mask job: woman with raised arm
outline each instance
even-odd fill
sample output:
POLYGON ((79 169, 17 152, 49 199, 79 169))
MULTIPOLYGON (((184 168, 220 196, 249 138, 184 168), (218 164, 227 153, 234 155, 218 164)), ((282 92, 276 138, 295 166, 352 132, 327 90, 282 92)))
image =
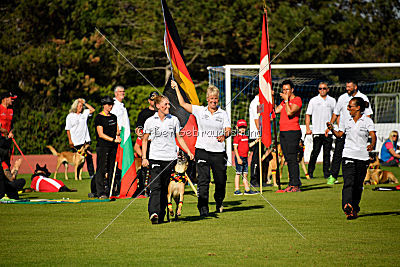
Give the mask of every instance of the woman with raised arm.
POLYGON ((177 158, 178 148, 176 144, 175 137, 192 161, 194 157, 180 134, 180 124, 178 118, 169 114, 170 104, 169 99, 165 96, 158 96, 154 99, 157 112, 145 121, 144 126, 144 133, 142 141, 142 166, 146 167, 150 166, 151 177, 149 182, 150 192, 150 196, 148 206, 149 217, 153 225, 154 224, 162 223, 166 214, 168 186, 172 172, 175 166, 177 158), (146 158, 147 152, 147 144, 150 134, 151 136, 149 159, 146 158))
POLYGON ((342 169, 344 183, 342 191, 342 208, 347 217, 347 220, 356 219, 360 210, 359 204, 360 202, 363 189, 363 184, 369 163, 369 152, 372 151, 376 144, 376 137, 374 124, 371 118, 367 117, 363 112, 370 105, 360 97, 355 97, 350 100, 347 108, 350 113, 351 117, 340 123, 338 131, 334 130, 332 123, 327 122, 328 129, 338 138, 346 134, 345 140, 345 144, 343 152, 342 169), (369 135, 371 138, 371 144, 367 145, 369 135))
POLYGON ((193 114, 196 118, 198 126, 198 136, 197 136, 195 157, 198 176, 198 204, 197 206, 201 216, 209 216, 209 210, 208 204, 209 200, 209 186, 211 178, 210 173, 210 168, 212 169, 215 186, 214 198, 216 203, 216 212, 220 214, 223 210, 223 201, 225 197, 227 176, 226 171, 227 156, 225 150, 225 139, 231 135, 231 125, 227 113, 218 106, 219 98, 219 90, 217 87, 210 85, 207 90, 207 106, 199 106, 190 104, 185 102, 175 81, 171 81, 171 86, 176 92, 179 103, 186 111, 193 114))
POLYGON ((294 83, 290 80, 286 80, 282 82, 282 91, 280 95, 283 100, 280 105, 275 108, 275 113, 280 113, 280 143, 284 157, 288 165, 289 181, 289 185, 286 189, 276 191, 279 192, 301 192, 300 188, 301 184, 300 177, 299 165, 297 160, 297 156, 299 148, 299 144, 301 137, 301 132, 299 122, 300 114, 302 106, 302 99, 294 94, 294 83))

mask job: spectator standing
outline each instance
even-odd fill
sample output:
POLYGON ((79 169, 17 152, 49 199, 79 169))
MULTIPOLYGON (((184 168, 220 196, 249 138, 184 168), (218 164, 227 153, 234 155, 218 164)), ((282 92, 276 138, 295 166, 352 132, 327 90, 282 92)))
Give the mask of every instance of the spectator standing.
POLYGON ((380 154, 382 163, 380 164, 383 166, 399 166, 399 164, 400 154, 399 154, 395 152, 399 149, 397 144, 398 140, 398 132, 396 131, 391 131, 391 132, 388 139, 386 140, 382 146, 380 154))
MULTIPOLYGON (((90 144, 91 140, 87 123, 89 116, 92 116, 95 110, 92 106, 87 103, 83 98, 79 98, 74 101, 70 108, 69 113, 66 118, 66 123, 65 130, 66 130, 70 147, 76 152, 78 150, 86 143, 90 144), (85 106, 88 109, 84 109, 85 106)), ((92 154, 89 146, 87 150, 86 161, 87 167, 89 174, 90 178, 94 181, 94 168, 92 154)))
POLYGON ((225 197, 227 176, 226 171, 227 158, 224 141, 231 135, 231 125, 227 113, 218 106, 219 98, 219 91, 217 87, 210 85, 207 90, 207 107, 194 105, 185 102, 175 81, 171 81, 171 86, 176 92, 180 105, 188 112, 193 114, 196 118, 198 126, 198 136, 197 136, 195 157, 196 163, 196 167, 198 174, 198 204, 197 206, 201 216, 209 216, 209 209, 208 205, 209 199, 209 187, 211 179, 210 172, 211 167, 215 184, 215 190, 214 197, 216 204, 216 212, 220 214, 223 210, 223 201, 225 197))
POLYGON ((97 196, 103 199, 109 197, 110 183, 112 178, 117 148, 117 144, 121 142, 120 133, 117 121, 117 117, 113 114, 110 113, 114 103, 113 99, 108 96, 101 99, 101 103, 103 106, 103 110, 96 116, 95 121, 97 144, 96 150, 97 154, 96 186, 97 196))
POLYGON ((342 193, 342 208, 348 219, 356 219, 360 210, 359 204, 361 199, 363 188, 363 182, 365 178, 369 163, 369 152, 372 151, 376 143, 376 135, 373 121, 363 113, 370 103, 359 97, 354 97, 349 101, 347 109, 349 112, 350 118, 348 117, 341 121, 338 132, 333 129, 332 122, 327 124, 328 128, 335 136, 339 138, 345 135, 345 143, 343 153, 342 169, 344 182, 342 193), (369 135, 371 138, 371 144, 367 145, 369 135))
POLYGON ((308 105, 305 118, 306 132, 307 135, 312 135, 313 139, 313 147, 308 166, 308 173, 312 179, 314 175, 313 175, 317 158, 320 153, 322 146, 323 148, 323 173, 325 178, 328 179, 330 175, 330 155, 333 141, 332 134, 325 136, 326 123, 330 121, 336 104, 336 100, 328 95, 329 89, 327 82, 320 82, 318 88, 319 94, 311 99, 308 105), (312 117, 312 131, 310 127, 310 117, 312 117))
MULTIPOLYGON (((120 132, 123 126, 124 127, 128 127, 130 131, 130 123, 127 109, 125 107, 123 101, 125 97, 125 91, 124 87, 120 86, 116 86, 114 90, 114 104, 110 113, 115 115, 117 118, 119 129, 120 132)), ((121 179, 122 171, 121 173, 122 166, 119 166, 119 168, 116 168, 115 177, 115 184, 117 189, 115 191, 120 192, 121 183, 121 179)), ((126 137, 124 137, 125 139, 126 141, 126 137)))
POLYGON ((10 159, 11 155, 11 151, 12 139, 14 138, 13 129, 14 112, 12 108, 13 101, 18 97, 11 92, 6 92, 1 95, 0 114, 0 159, 7 164, 8 168, 12 167, 11 166, 10 159))
POLYGON ((289 186, 280 192, 300 192, 300 188, 301 184, 300 177, 299 165, 297 161, 297 156, 299 148, 299 144, 301 137, 301 132, 299 123, 299 119, 302 105, 302 101, 300 97, 294 95, 294 86, 291 80, 285 80, 282 84, 282 91, 280 95, 283 100, 279 106, 275 110, 276 113, 280 113, 280 142, 283 154, 288 165, 289 177, 289 186))
MULTIPOLYGON (((137 153, 142 157, 142 145, 143 131, 144 125, 146 120, 152 116, 157 112, 155 108, 155 98, 160 94, 156 91, 152 91, 149 95, 148 100, 149 106, 140 112, 137 118, 135 132, 138 137, 136 141, 137 145, 135 144, 134 148, 137 153)), ((143 191, 145 184, 146 174, 150 171, 148 167, 141 166, 143 167, 139 170, 138 177, 139 185, 138 183, 139 192, 143 191)), ((146 158, 150 157, 149 156, 151 139, 149 135, 146 152, 147 153, 146 158)), ((150 191, 147 188, 146 192, 150 191)))
MULTIPOLYGON (((336 121, 338 127, 340 127, 340 123, 347 120, 351 117, 347 107, 350 100, 355 97, 360 97, 369 103, 368 97, 360 92, 358 91, 358 87, 356 81, 347 81, 346 84, 346 93, 342 94, 339 98, 335 107, 330 123, 332 124, 336 121)), ((333 185, 333 184, 337 183, 337 179, 339 174, 341 161, 342 161, 342 155, 345 143, 345 135, 343 135, 339 138, 336 138, 335 147, 331 167, 331 175, 328 179, 327 184, 333 185)), ((366 116, 370 117, 373 113, 371 108, 369 104, 368 105, 363 112, 366 116)), ((327 128, 326 135, 327 135, 329 131, 327 128)))
POLYGON ((156 113, 155 107, 155 103, 154 101, 157 96, 159 96, 159 93, 156 91, 152 91, 148 97, 149 107, 146 108, 141 111, 138 116, 136 123, 135 133, 139 136, 141 137, 143 136, 143 132, 144 124, 147 119, 152 116, 156 113))
POLYGON ((146 121, 144 127, 144 133, 142 143, 142 165, 146 167, 150 166, 151 176, 149 183, 150 189, 150 197, 148 205, 149 218, 153 224, 163 223, 166 212, 168 187, 171 175, 176 164, 178 148, 176 144, 175 137, 192 161, 194 157, 180 134, 180 124, 178 118, 169 113, 170 106, 169 99, 165 96, 158 96, 154 99, 156 106, 157 112, 146 121), (150 149, 149 158, 146 157, 147 151, 147 143, 150 135, 152 136, 152 141, 150 145, 150 149))
MULTIPOLYGON (((259 94, 257 94, 251 102, 249 107, 250 127, 249 138, 249 142, 251 143, 260 137, 259 132, 259 118, 257 110, 259 103, 259 94)), ((258 188, 260 187, 259 183, 260 179, 259 177, 260 173, 259 164, 259 153, 260 153, 258 143, 251 148, 252 153, 250 171, 251 171, 250 178, 251 187, 258 188)), ((263 147, 263 144, 260 145, 263 147)))
POLYGON ((237 121, 237 133, 235 137, 233 142, 235 157, 236 176, 235 177, 235 188, 234 195, 242 195, 242 192, 240 190, 240 176, 243 175, 243 182, 245 189, 244 195, 253 195, 257 192, 252 191, 249 186, 247 178, 248 176, 248 155, 249 151, 248 136, 246 135, 247 123, 245 120, 242 119, 237 121))

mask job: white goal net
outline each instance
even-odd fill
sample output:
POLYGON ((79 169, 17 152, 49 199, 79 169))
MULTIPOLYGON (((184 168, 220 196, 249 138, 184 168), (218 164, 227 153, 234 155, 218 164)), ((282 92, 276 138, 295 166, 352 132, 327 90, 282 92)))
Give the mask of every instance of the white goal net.
MULTIPOLYGON (((280 92, 280 83, 286 79, 291 79, 295 85, 295 94, 301 97, 303 102, 300 120, 304 138, 305 128, 304 123, 305 113, 310 99, 318 94, 317 90, 319 82, 324 81, 328 83, 330 90, 329 95, 336 99, 345 92, 345 81, 354 80, 358 82, 358 90, 368 96, 374 113, 372 119, 376 125, 378 140, 375 151, 379 151, 382 144, 388 137, 390 132, 395 129, 400 130, 400 63, 368 63, 366 64, 317 64, 295 65, 271 65, 272 71, 273 91, 280 92)), ((226 65, 218 67, 208 67, 209 77, 209 83, 217 86, 220 90, 220 104, 229 114, 233 130, 238 119, 246 119, 249 123, 249 105, 259 89, 258 81, 259 65, 226 65)), ((305 161, 308 161, 312 146, 312 138, 306 138, 305 161)), ((227 142, 228 161, 232 163, 232 139, 230 138, 227 142)), ((275 100, 280 102, 279 93, 275 94, 275 100)), ((318 160, 322 160, 322 152, 318 160)))

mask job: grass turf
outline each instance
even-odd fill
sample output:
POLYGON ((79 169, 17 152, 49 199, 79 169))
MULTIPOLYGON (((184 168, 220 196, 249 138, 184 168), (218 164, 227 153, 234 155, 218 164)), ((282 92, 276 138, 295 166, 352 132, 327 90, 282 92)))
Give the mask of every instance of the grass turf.
MULTIPOLYGON (((376 186, 366 186, 362 197, 360 219, 347 221, 341 209, 341 194, 342 182, 333 186, 326 185, 326 180, 322 177, 321 165, 317 165, 316 178, 311 180, 302 179, 303 185, 301 193, 276 194, 272 188, 264 188, 264 196, 234 196, 234 169, 229 167, 226 198, 224 203, 225 209, 222 214, 214 214, 207 218, 200 218, 196 207, 197 201, 191 189, 187 186, 182 215, 178 221, 159 225, 151 225, 148 219, 147 208, 148 199, 130 199, 104 203, 62 204, 36 205, 0 204, 0 242, 2 249, 0 253, 0 265, 109 265, 174 266, 203 265, 208 266, 257 265, 348 265, 353 266, 364 265, 383 266, 398 265, 400 214, 400 192, 383 192, 371 191, 376 186), (269 204, 274 206, 305 238, 304 240, 269 204), (121 212, 123 213, 96 239, 94 238, 121 212)), ((35 193, 23 194, 21 198, 42 198, 57 199, 61 198, 86 199, 90 182, 88 178, 81 181, 69 180, 65 182, 68 187, 79 189, 74 193, 35 193)), ((399 168, 384 168, 393 172, 400 178, 399 168)), ((210 211, 215 211, 215 202, 210 202, 210 211)), ((212 185, 210 192, 210 201, 214 190, 212 185)))

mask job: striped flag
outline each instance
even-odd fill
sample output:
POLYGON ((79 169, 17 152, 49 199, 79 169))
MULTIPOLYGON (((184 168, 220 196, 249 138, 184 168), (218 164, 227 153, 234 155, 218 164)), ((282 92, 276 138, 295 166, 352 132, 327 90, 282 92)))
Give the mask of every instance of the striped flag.
MULTIPOLYGON (((189 103, 195 105, 199 105, 199 100, 192 80, 186 66, 180 38, 176 27, 165 0, 161 0, 164 17, 165 29, 164 40, 165 50, 171 65, 173 79, 177 82, 181 93, 186 103, 189 103)), ((170 113, 178 118, 182 127, 181 134, 186 143, 193 154, 195 153, 195 145, 197 137, 196 135, 197 131, 197 123, 195 117, 183 109, 179 104, 175 91, 170 87, 171 78, 166 85, 163 93, 168 97, 171 103, 170 113)))
POLYGON ((122 140, 120 145, 118 147, 117 157, 118 165, 121 169, 121 181, 120 198, 131 197, 137 189, 136 170, 134 162, 134 153, 131 136, 130 125, 128 115, 126 109, 124 109, 123 115, 120 121, 121 132, 120 136, 122 140))
POLYGON ((176 27, 165 0, 161 0, 162 7, 164 16, 165 29, 164 40, 165 50, 171 65, 173 78, 184 91, 189 100, 191 104, 199 105, 199 100, 192 80, 186 66, 184 57, 180 38, 176 27))
POLYGON ((271 94, 272 87, 271 68, 270 63, 269 40, 268 29, 267 14, 266 9, 263 15, 262 35, 261 46, 260 64, 259 83, 259 97, 260 105, 259 110, 260 116, 259 120, 260 124, 261 138, 262 143, 268 148, 272 143, 271 130, 270 116, 273 110, 272 97, 272 92, 271 94))

